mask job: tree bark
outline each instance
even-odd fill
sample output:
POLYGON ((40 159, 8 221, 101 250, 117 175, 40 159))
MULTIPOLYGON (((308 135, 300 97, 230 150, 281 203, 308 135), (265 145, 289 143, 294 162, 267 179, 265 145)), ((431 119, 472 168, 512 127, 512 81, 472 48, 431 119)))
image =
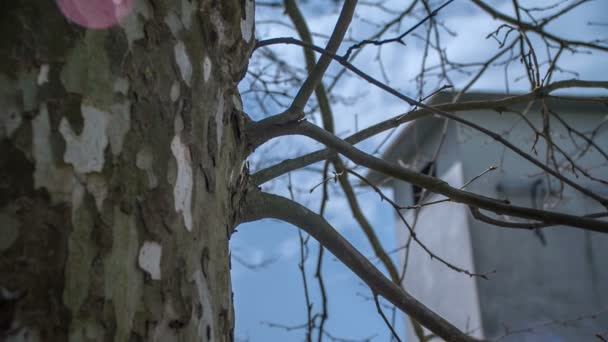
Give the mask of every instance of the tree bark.
POLYGON ((241 99, 235 86, 244 74, 253 44, 253 0, 181 0, 134 0, 132 12, 117 26, 102 30, 84 29, 69 21, 52 1, 8 1, 0 5, 0 198, 0 340, 53 341, 131 341, 232 341, 234 321, 230 280, 228 243, 243 192, 245 148, 241 99))

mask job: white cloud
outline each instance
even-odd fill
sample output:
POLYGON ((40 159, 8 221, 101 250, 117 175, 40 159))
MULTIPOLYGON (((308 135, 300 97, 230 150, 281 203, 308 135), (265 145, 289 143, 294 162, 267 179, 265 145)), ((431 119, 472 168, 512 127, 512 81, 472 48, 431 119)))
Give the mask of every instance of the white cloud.
POLYGON ((300 248, 299 237, 295 236, 284 240, 278 245, 277 249, 281 259, 285 260, 293 258, 299 254, 300 248))

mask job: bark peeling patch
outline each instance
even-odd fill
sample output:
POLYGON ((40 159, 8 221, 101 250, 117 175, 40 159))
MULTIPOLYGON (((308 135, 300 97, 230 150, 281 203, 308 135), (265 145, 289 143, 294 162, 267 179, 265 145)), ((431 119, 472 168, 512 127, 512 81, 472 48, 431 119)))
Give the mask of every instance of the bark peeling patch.
POLYGON ((176 102, 179 98, 181 91, 180 87, 180 83, 176 81, 174 81, 171 87, 170 92, 170 98, 172 102, 176 102))
POLYGON ((240 26, 242 36, 245 41, 249 43, 253 37, 254 17, 254 0, 245 0, 245 6, 244 10, 245 12, 245 18, 241 19, 240 26))
POLYGON ((122 94, 126 96, 128 92, 129 88, 129 83, 128 79, 119 77, 115 79, 114 84, 114 92, 122 94))
POLYGON ((171 32, 174 37, 178 37, 177 36, 183 29, 183 25, 180 19, 175 12, 171 11, 165 16, 163 20, 171 32))
POLYGON ((174 187, 174 192, 175 210, 182 213, 185 226, 188 231, 192 231, 192 199, 193 177, 191 154, 188 146, 183 143, 180 134, 182 130, 183 124, 181 121, 181 116, 177 115, 176 118, 176 134, 172 140, 171 145, 171 150, 177 163, 177 178, 174 187))
MULTIPOLYGON (((147 1, 133 1, 134 7, 131 14, 127 16, 122 20, 120 25, 123 29, 127 38, 128 45, 130 50, 132 47, 132 43, 137 40, 145 38, 144 27, 144 20, 142 20, 142 16, 145 19, 150 19, 152 16, 152 10, 150 6, 147 1)), ((115 4, 120 2, 120 0, 114 0, 115 4)))
POLYGON ((239 111, 243 111, 243 106, 241 100, 238 96, 234 95, 232 95, 232 101, 235 108, 239 111))
POLYGON ((196 6, 195 2, 191 0, 182 0, 181 3, 181 20, 186 30, 190 29, 192 25, 192 19, 195 12, 196 6))
POLYGON ((10 138, 13 134, 19 127, 23 121, 21 112, 19 110, 16 106, 10 106, 4 108, 0 113, 0 139, 6 137, 10 138))
MULTIPOLYGON (((247 161, 245 160, 241 162, 240 168, 238 172, 239 177, 241 177, 244 173, 247 166, 247 161)), ((229 183, 231 184, 235 184, 236 182, 234 179, 234 173, 235 169, 232 169, 229 178, 229 183)))
POLYGON ((192 66, 184 44, 182 41, 178 41, 174 47, 174 51, 175 59, 180 71, 182 78, 187 85, 190 86, 192 75, 192 66))
POLYGON ((161 268, 162 246, 158 243, 154 241, 145 241, 140 249, 138 259, 138 263, 141 268, 154 280, 161 280, 161 268))
POLYGON ((40 86, 48 82, 48 76, 50 69, 50 68, 49 64, 42 64, 39 71, 37 78, 37 85, 40 86))
POLYGON ((216 8, 212 9, 210 15, 210 19, 211 23, 215 26, 217 34, 217 41, 220 46, 226 44, 226 30, 225 26, 224 21, 220 13, 219 13, 216 8))
POLYGON ((207 82, 208 82, 211 74, 212 67, 212 63, 209 57, 205 55, 203 63, 203 67, 204 81, 207 82))
POLYGON ((110 144, 112 153, 115 156, 119 155, 123 144, 124 138, 130 127, 130 102, 119 103, 111 106, 111 112, 107 112, 91 106, 83 104, 81 107, 84 123, 83 129, 81 135, 76 135, 65 117, 60 121, 59 130, 66 142, 66 149, 64 155, 64 161, 73 165, 75 170, 80 173, 97 172, 101 171, 105 162, 104 157, 105 148, 110 144))
POLYGON ((60 201, 65 201, 71 198, 72 188, 75 182, 72 172, 69 168, 58 167, 53 159, 53 153, 51 147, 51 131, 48 110, 45 104, 42 104, 38 115, 32 120, 33 152, 33 157, 35 162, 34 183, 36 189, 43 188, 47 189, 55 202, 60 201))
POLYGON ((110 119, 110 114, 91 106, 86 105, 82 105, 81 109, 84 121, 84 127, 80 136, 75 134, 66 118, 62 118, 59 126, 59 130, 66 142, 66 149, 64 155, 64 161, 73 165, 75 170, 80 173, 95 172, 99 172, 103 169, 104 161, 104 151, 108 143, 108 139, 105 133, 110 119))
POLYGON ((215 327, 213 313, 211 305, 212 305, 211 298, 211 293, 206 280, 201 270, 194 271, 193 277, 198 293, 200 304, 202 307, 202 315, 197 315, 195 306, 193 309, 193 318, 198 318, 198 333, 201 341, 213 341, 213 327, 215 327))
POLYGON ((119 207, 115 207, 112 229, 113 240, 111 254, 106 260, 105 267, 105 284, 106 298, 112 300, 113 304, 117 327, 114 341, 123 342, 129 341, 133 325, 133 320, 137 309, 140 305, 143 282, 142 275, 136 265, 139 247, 137 230, 134 217, 121 211, 119 207))
POLYGON ((140 169, 146 172, 148 180, 148 189, 152 189, 156 188, 158 184, 158 180, 156 176, 153 171, 153 161, 154 161, 152 152, 147 146, 137 152, 136 157, 136 166, 140 169))

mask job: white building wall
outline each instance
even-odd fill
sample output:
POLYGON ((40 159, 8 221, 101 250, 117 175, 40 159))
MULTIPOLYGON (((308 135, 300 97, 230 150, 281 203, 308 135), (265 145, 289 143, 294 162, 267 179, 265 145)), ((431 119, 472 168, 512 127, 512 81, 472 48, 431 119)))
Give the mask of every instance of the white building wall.
MULTIPOLYGON (((414 296, 422 300, 428 307, 437 312, 453 324, 463 330, 470 331, 473 336, 482 337, 481 321, 476 284, 475 280, 464 274, 455 272, 447 267, 436 259, 432 259, 428 253, 414 241, 410 241, 411 245, 406 253, 401 254, 403 263, 406 257, 408 261, 404 281, 404 287, 414 296)), ((452 203, 443 203, 419 210, 415 219, 416 213, 412 210, 407 212, 406 219, 415 231, 418 238, 425 246, 442 258, 461 268, 474 271, 472 248, 470 239, 467 210, 464 206, 452 203)), ((462 168, 460 163, 456 163, 441 176, 453 186, 461 186, 463 182, 462 168)), ((406 243, 410 234, 404 223, 399 221, 397 225, 399 241, 406 243)), ((397 192, 401 194, 408 194, 410 185, 401 182, 397 192)), ((408 327, 408 341, 416 341, 411 328, 408 327)), ((427 200, 432 201, 445 198, 434 194, 427 200)), ((406 198, 397 198, 402 203, 407 203, 412 201, 406 198)))
MULTIPOLYGON (((472 331, 474 336, 496 339, 511 331, 502 341, 575 341, 594 340, 595 334, 608 332, 608 235, 561 227, 543 229, 544 245, 534 232, 494 227, 472 219, 466 207, 457 204, 445 203, 424 208, 417 221, 416 231, 420 238, 433 252, 460 267, 481 273, 494 271, 489 280, 473 279, 449 269, 424 253, 419 247, 412 245, 409 253, 405 286, 417 298, 463 330, 472 331), (527 332, 517 334, 512 331, 523 329, 527 332), (576 320, 580 315, 588 318, 576 320)), ((498 166, 498 170, 487 174, 467 187, 469 191, 495 198, 508 198, 513 204, 575 214, 607 211, 598 204, 567 187, 561 189, 558 181, 550 183, 555 195, 550 196, 546 180, 539 169, 486 136, 467 127, 451 124, 438 161, 438 174, 455 187, 478 175, 490 166, 498 166), (532 185, 539 179, 541 183, 533 194, 532 185)), ((514 113, 479 112, 466 113, 466 118, 503 135, 510 141, 539 160, 545 161, 546 146, 540 137, 533 151, 535 135, 522 119, 514 113)), ((598 178, 608 179, 608 161, 592 148, 577 157, 577 162, 598 178)), ((583 132, 590 132, 602 122, 605 116, 587 112, 564 113, 558 109, 559 116, 583 132)), ((553 140, 570 154, 576 147, 566 129, 553 118, 551 128, 553 140)), ((560 172, 608 198, 608 189, 606 185, 573 175, 569 167, 560 172)), ((411 186, 401 182, 394 182, 396 200, 402 204, 411 203, 411 186)), ((608 151, 608 124, 595 134, 595 142, 608 151)), ((408 236, 405 226, 399 221, 397 227, 399 241, 404 245, 408 236)), ((538 127, 542 127, 540 115, 527 113, 527 117, 538 127)), ((576 145, 583 146, 584 140, 575 138, 576 145)), ((413 334, 408 333, 409 341, 415 341, 413 334)))
MULTIPOLYGON (((542 231, 546 244, 533 232, 499 228, 472 219, 471 231, 475 264, 478 271, 496 270, 489 281, 477 280, 481 311, 486 337, 496 339, 511 331, 532 328, 531 332, 507 336, 501 341, 571 341, 594 340, 595 334, 605 332, 608 325, 608 250, 608 235, 571 228, 549 228, 542 231), (594 320, 590 318, 565 325, 544 323, 553 321, 561 322, 604 311, 594 320)), ((553 196, 549 194, 546 177, 542 176, 539 169, 485 136, 461 126, 458 130, 458 140, 462 147, 462 159, 467 180, 494 164, 500 168, 472 184, 469 189, 474 192, 496 198, 507 198, 512 204, 575 214, 583 214, 602 211, 601 206, 567 186, 562 191, 557 181, 551 181, 553 196), (533 192, 534 182, 541 182, 533 192)), ((541 138, 536 144, 536 154, 532 148, 535 137, 533 133, 517 115, 504 113, 498 118, 496 113, 475 112, 466 114, 467 119, 480 123, 496 132, 510 131, 507 139, 544 162, 546 147, 541 138)), ((605 117, 596 113, 558 113, 584 133, 593 130, 605 117)), ((592 149, 576 161, 581 165, 595 166, 589 170, 597 177, 608 179, 607 161, 592 149)), ((552 134, 554 141, 570 154, 576 149, 565 128, 553 121, 552 134)), ((560 173, 608 197, 608 186, 587 179, 579 173, 579 179, 573 175, 570 168, 564 168, 560 173)), ((596 137, 595 142, 608 149, 608 130, 604 129, 596 137)), ((541 127, 539 114, 528 116, 537 127, 541 127)), ((583 140, 577 140, 577 144, 582 145, 583 140)), ((564 160, 557 154, 557 160, 564 160)))

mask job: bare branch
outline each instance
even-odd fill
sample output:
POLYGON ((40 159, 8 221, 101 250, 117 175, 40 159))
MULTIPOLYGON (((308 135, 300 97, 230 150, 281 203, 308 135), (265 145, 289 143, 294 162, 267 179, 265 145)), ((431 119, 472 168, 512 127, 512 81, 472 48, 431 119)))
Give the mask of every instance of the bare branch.
MULTIPOLYGON (((500 227, 520 229, 534 230, 551 226, 551 225, 543 223, 535 222, 528 223, 526 222, 520 222, 504 221, 493 218, 488 216, 484 214, 477 208, 473 207, 469 207, 473 217, 481 221, 500 227)), ((601 218, 608 217, 608 213, 606 211, 601 213, 597 213, 581 216, 588 218, 601 218)))
MULTIPOLYGON (((354 175, 372 187, 381 198, 381 199, 386 201, 394 208, 397 215, 404 224, 408 230, 411 238, 429 255, 431 259, 435 259, 449 268, 454 271, 465 274, 471 277, 480 277, 487 280, 487 274, 481 273, 475 273, 457 266, 437 255, 428 248, 422 241, 418 239, 417 235, 412 226, 408 222, 400 211, 403 208, 385 195, 378 187, 374 185, 361 175, 352 170, 348 170, 348 172, 354 175)), ((444 201, 438 201, 434 203, 446 202, 444 201)))
MULTIPOLYGON (((313 41, 306 21, 302 15, 295 0, 285 0, 285 9, 294 24, 299 35, 303 41, 312 44, 313 41)), ((333 115, 324 115, 331 112, 329 101, 321 75, 314 90, 318 103, 322 113, 323 125, 325 129, 334 132, 333 115)), ((311 76, 315 72, 325 72, 325 70, 320 70, 315 64, 315 56, 313 51, 309 49, 303 48, 307 71, 311 76)), ((347 18, 343 16, 338 20, 338 24, 343 29, 334 30, 334 34, 331 38, 338 39, 343 39, 345 33, 353 14, 354 13, 350 13, 350 17, 347 18)), ((304 107, 298 109, 296 101, 300 100, 297 96, 304 96, 303 90, 304 84, 291 106, 292 110, 301 111, 304 107)), ((329 42, 335 46, 334 52, 336 51, 341 42, 335 43, 329 42)), ((319 61, 319 65, 322 60, 332 60, 328 57, 323 56, 319 61)), ((353 12, 355 6, 352 5, 353 12)), ((346 2, 343 6, 347 6, 346 2)))
MULTIPOLYGON (((353 216, 359 224, 373 249, 376 256, 380 259, 394 282, 399 285, 401 283, 397 269, 390 258, 385 252, 373 228, 363 213, 353 189, 346 175, 341 173, 345 168, 339 156, 334 155, 331 159, 336 170, 333 178, 338 179, 346 197, 353 216)), ((334 132, 334 125, 332 109, 329 100, 326 89, 322 81, 320 81, 315 89, 315 93, 321 114, 323 126, 326 130, 332 133, 334 132)), ((312 44, 312 38, 310 35, 308 26, 303 18, 295 1, 293 0, 285 0, 286 11, 294 23, 300 36, 305 43, 312 44)), ((312 49, 303 48, 307 69, 310 75, 314 72, 314 53, 312 49)), ((324 198, 326 198, 328 177, 326 176, 327 164, 324 169, 324 179, 322 182, 324 193, 324 198)), ((410 318, 413 326, 416 327, 416 331, 423 331, 419 323, 410 318)), ((430 18, 440 10, 452 1, 450 0, 426 18, 430 18)), ((403 34, 401 38, 413 30, 420 25, 417 25, 403 34)), ((352 50, 355 47, 351 46, 348 51, 347 56, 352 50)), ((323 335, 319 332, 319 338, 323 335)), ((420 339, 425 336, 419 336, 420 339)), ((312 187, 311 192, 315 189, 312 187)), ((319 285, 323 285, 321 281, 319 285)))
POLYGON ((378 295, 374 293, 373 297, 376 307, 378 313, 381 317, 391 332, 393 337, 399 342, 402 342, 392 325, 387 318, 382 310, 382 309, 379 302, 378 295))
MULTIPOLYGON (((539 25, 533 25, 516 19, 497 11, 491 6, 480 0, 472 0, 473 3, 493 17, 505 22, 519 27, 523 31, 532 31, 555 42, 565 45, 578 46, 606 52, 608 51, 608 47, 600 45, 582 41, 568 40, 549 33, 543 30, 544 24, 548 23, 548 21, 539 25)), ((554 18, 549 19, 553 20, 554 18)))
MULTIPOLYGON (((482 126, 445 111, 443 111, 406 96, 397 90, 376 79, 362 71, 350 63, 344 58, 322 48, 291 38, 276 38, 263 41, 257 43, 256 48, 263 46, 275 44, 292 44, 312 49, 332 58, 366 81, 400 99, 411 105, 426 109, 433 113, 460 123, 472 128, 496 140, 512 151, 519 155, 541 169, 573 188, 598 202, 608 208, 608 199, 598 195, 567 178, 526 153, 504 138, 500 135, 482 126)), ((249 136, 258 138, 252 142, 254 146, 277 136, 277 128, 286 123, 283 119, 285 113, 260 121, 258 124, 251 127, 252 134, 249 136)), ((608 82, 598 82, 607 84, 608 86, 608 82)))
POLYGON ((402 167, 394 163, 388 162, 368 154, 358 149, 332 134, 320 128, 305 121, 302 121, 283 127, 282 134, 300 134, 306 136, 322 143, 347 157, 354 162, 358 164, 392 177, 417 185, 432 192, 441 194, 449 198, 454 202, 462 203, 494 212, 498 214, 504 214, 522 218, 535 220, 552 225, 566 225, 604 233, 608 233, 608 222, 582 217, 555 212, 515 206, 506 201, 497 200, 452 187, 440 179, 422 174, 402 167))
MULTIPOLYGON (((433 105, 435 109, 448 112, 457 112, 487 109, 502 112, 511 106, 533 101, 547 95, 552 91, 572 87, 597 88, 608 88, 608 82, 603 82, 576 80, 567 80, 553 83, 548 86, 526 94, 508 97, 504 99, 485 101, 471 101, 456 103, 452 103, 433 105)), ((297 169, 302 168, 325 159, 330 155, 330 150, 324 149, 293 159, 287 159, 273 166, 259 171, 253 175, 254 182, 259 185, 278 177, 286 173, 297 169)), ((416 109, 407 113, 398 115, 362 130, 344 139, 347 142, 354 145, 373 136, 412 121, 432 114, 432 112, 426 109, 416 109)))
POLYGON ((448 341, 476 341, 476 339, 466 335, 447 321, 419 302, 405 291, 387 278, 378 270, 331 226, 325 219, 303 206, 284 197, 260 192, 255 189, 250 189, 245 198, 245 203, 239 223, 254 221, 266 218, 275 218, 292 224, 305 231, 318 241, 364 281, 370 288, 374 292, 386 299, 404 312, 412 316, 419 322, 434 333, 448 341))
POLYGON ((363 40, 349 47, 345 54, 344 53, 344 58, 349 59, 353 50, 359 49, 366 45, 372 44, 378 46, 385 44, 393 43, 397 42, 398 43, 404 44, 402 40, 410 33, 417 29, 420 26, 430 19, 437 15, 443 8, 450 4, 454 0, 449 0, 434 10, 429 13, 426 17, 419 21, 409 29, 403 33, 396 37, 387 39, 379 40, 363 40))
POLYGON ((352 213, 355 219, 359 224, 373 249, 376 257, 378 257, 387 270, 392 281, 398 285, 400 284, 398 271, 390 258, 386 253, 372 226, 363 213, 361 209, 356 196, 347 176, 345 168, 341 161, 337 163, 341 169, 342 175, 338 177, 338 179, 343 190, 352 213))
MULTIPOLYGON (((287 121, 300 118, 305 105, 315 89, 321 82, 322 78, 332 59, 330 56, 324 53, 320 58, 304 82, 286 113, 286 117, 274 117, 268 118, 274 120, 279 119, 287 121)), ((342 41, 352 19, 357 4, 357 0, 346 0, 327 46, 324 50, 332 54, 336 52, 342 41)), ((304 21, 293 0, 286 0, 285 5, 294 20, 298 31, 303 30, 301 25, 304 21)))

